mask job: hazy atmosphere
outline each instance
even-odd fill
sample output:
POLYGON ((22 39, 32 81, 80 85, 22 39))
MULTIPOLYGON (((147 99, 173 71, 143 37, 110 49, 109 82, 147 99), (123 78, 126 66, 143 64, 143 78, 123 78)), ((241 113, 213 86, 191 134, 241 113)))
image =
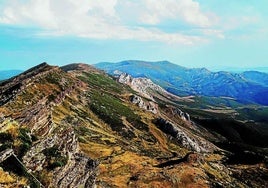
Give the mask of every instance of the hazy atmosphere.
POLYGON ((125 0, 101 0, 97 1, 83 0, 2 0, 0 4, 0 53, 1 59, 0 70, 17 69, 25 69, 45 61, 50 64, 61 65, 75 62, 96 63, 105 61, 114 62, 131 59, 151 61, 166 60, 187 67, 206 67, 213 70, 236 68, 242 69, 246 68, 255 69, 261 67, 267 67, 268 33, 267 10, 268 4, 266 0, 255 1, 251 0, 222 1, 206 0, 160 0, 156 1, 148 0, 139 0, 135 1, 125 0))

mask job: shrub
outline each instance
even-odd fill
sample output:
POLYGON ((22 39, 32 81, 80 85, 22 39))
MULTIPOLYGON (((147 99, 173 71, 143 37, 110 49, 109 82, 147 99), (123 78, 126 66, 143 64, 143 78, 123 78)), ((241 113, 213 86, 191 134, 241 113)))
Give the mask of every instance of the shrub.
POLYGON ((44 149, 43 152, 44 154, 47 158, 47 169, 52 170, 57 167, 61 167, 66 165, 68 161, 68 157, 66 156, 62 156, 61 153, 57 147, 58 146, 52 146, 54 147, 44 149))
POLYGON ((0 135, 0 142, 3 143, 9 142, 13 142, 13 139, 11 134, 9 133, 1 132, 0 135))

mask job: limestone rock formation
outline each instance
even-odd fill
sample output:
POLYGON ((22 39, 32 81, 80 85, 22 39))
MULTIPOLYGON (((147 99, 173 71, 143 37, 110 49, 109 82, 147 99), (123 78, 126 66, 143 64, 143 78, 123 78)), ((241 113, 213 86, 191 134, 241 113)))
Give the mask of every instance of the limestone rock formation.
POLYGON ((165 90, 159 86, 153 83, 150 79, 146 78, 141 78, 143 77, 138 78, 134 78, 130 75, 125 73, 121 73, 123 74, 120 74, 118 78, 117 77, 118 82, 128 85, 134 90, 138 92, 147 98, 154 101, 154 99, 152 95, 150 94, 150 90, 154 90, 153 91, 162 93, 171 95, 173 94, 170 94, 165 90))
POLYGON ((154 102, 150 101, 146 101, 146 102, 139 96, 135 95, 131 95, 130 97, 130 101, 135 104, 141 108, 145 109, 145 110, 153 113, 156 114, 158 113, 158 108, 156 104, 154 102))
POLYGON ((201 138, 189 134, 184 130, 177 125, 169 121, 162 118, 159 118, 154 121, 157 127, 167 134, 172 136, 173 137, 183 146, 193 151, 198 152, 212 152, 218 148, 214 146, 214 145, 207 142, 201 138))

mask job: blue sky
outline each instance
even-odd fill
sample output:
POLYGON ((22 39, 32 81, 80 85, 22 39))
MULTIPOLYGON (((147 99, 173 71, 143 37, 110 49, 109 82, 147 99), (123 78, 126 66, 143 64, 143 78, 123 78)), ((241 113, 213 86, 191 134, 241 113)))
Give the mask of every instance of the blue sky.
POLYGON ((268 67, 268 0, 237 0, 233 1, 227 0, 140 0, 133 1, 129 0, 100 0, 96 1, 90 0, 0 0, 0 70, 15 69, 26 69, 43 62, 47 62, 53 65, 62 65, 77 62, 82 62, 91 64, 105 61, 112 62, 133 59, 150 61, 167 60, 186 67, 206 67, 212 69, 227 69, 228 67, 241 68, 268 67))

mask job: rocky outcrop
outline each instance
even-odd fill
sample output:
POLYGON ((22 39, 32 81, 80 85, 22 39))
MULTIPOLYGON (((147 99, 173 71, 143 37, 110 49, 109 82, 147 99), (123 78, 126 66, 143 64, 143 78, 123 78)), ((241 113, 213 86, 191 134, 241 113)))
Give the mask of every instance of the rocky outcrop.
POLYGON ((134 78, 129 75, 130 74, 122 73, 122 74, 118 76, 117 81, 124 84, 128 85, 134 90, 138 92, 145 97, 149 99, 154 101, 154 99, 152 95, 150 94, 150 90, 152 90, 156 92, 165 93, 165 94, 168 92, 159 86, 153 83, 150 79, 146 78, 134 78))
POLYGON ((1 97, 0 102, 0 106, 3 105, 14 98, 19 91, 21 90, 22 85, 21 83, 17 83, 15 84, 9 88, 3 91, 1 91, 0 95, 1 97))
POLYGON ((7 149, 5 150, 0 152, 0 163, 1 163, 14 154, 14 153, 13 149, 7 149))
POLYGON ((150 101, 146 101, 146 102, 139 96, 135 95, 131 95, 130 97, 130 101, 135 104, 141 108, 146 110, 147 111, 152 112, 150 113, 157 114, 158 112, 158 108, 156 104, 154 102, 150 101))
POLYGON ((154 121, 154 122, 157 127, 165 133, 171 136, 176 139, 176 141, 182 145, 183 147, 187 148, 192 151, 199 152, 211 152, 215 150, 216 148, 214 145, 203 139, 198 137, 196 137, 190 134, 186 133, 187 132, 175 124, 169 121, 162 118, 159 118, 154 121))
POLYGON ((97 173, 98 162, 91 159, 82 154, 79 149, 78 143, 72 127, 61 131, 53 136, 48 137, 35 144, 26 154, 23 158, 23 162, 28 169, 33 172, 39 172, 46 168, 47 158, 44 151, 49 148, 53 148, 57 149, 60 153, 60 155, 66 157, 68 160, 67 164, 61 167, 57 167, 53 172, 53 180, 51 185, 64 188, 65 187, 77 187, 81 186, 90 187, 94 187, 97 173))
POLYGON ((191 122, 191 120, 190 116, 187 112, 183 112, 181 109, 170 106, 168 106, 168 109, 166 111, 172 115, 174 116, 178 115, 182 120, 186 121, 191 122))
POLYGON ((53 181, 52 185, 58 185, 56 186, 60 188, 71 187, 79 187, 79 186, 88 188, 93 187, 95 187, 95 184, 97 173, 98 162, 90 159, 84 155, 80 153, 75 153, 72 157, 68 164, 65 168, 59 168, 56 172, 53 181))
POLYGON ((177 108, 176 110, 175 108, 175 113, 179 115, 183 120, 187 121, 191 121, 190 116, 188 113, 184 112, 181 110, 177 108))
POLYGON ((27 124, 30 129, 31 127, 31 132, 35 134, 40 136, 44 136, 48 134, 51 130, 53 128, 53 124, 51 114, 51 108, 46 104, 46 100, 41 100, 36 104, 34 104, 34 105, 23 110, 20 114, 12 116, 15 119, 22 124, 27 124))
POLYGON ((75 89, 83 87, 83 83, 80 81, 76 81, 74 84, 64 89, 55 96, 54 95, 50 97, 53 99, 50 101, 50 105, 55 106, 53 105, 57 105, 64 101, 65 98, 73 92, 74 92, 75 89))

